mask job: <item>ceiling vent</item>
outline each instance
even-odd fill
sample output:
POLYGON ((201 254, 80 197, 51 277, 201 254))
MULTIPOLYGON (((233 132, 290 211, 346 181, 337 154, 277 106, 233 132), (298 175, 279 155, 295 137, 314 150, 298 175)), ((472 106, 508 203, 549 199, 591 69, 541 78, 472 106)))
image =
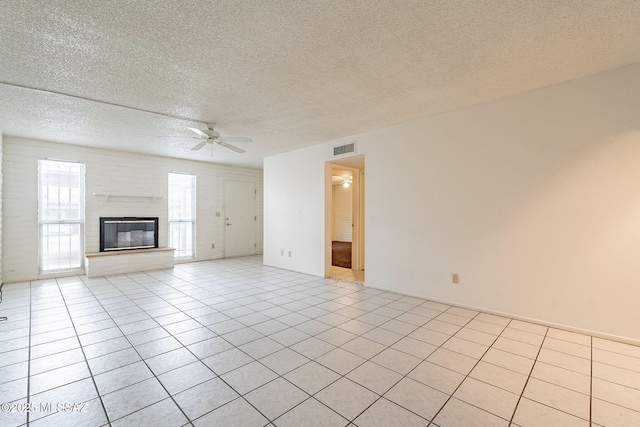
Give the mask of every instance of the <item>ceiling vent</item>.
POLYGON ((337 156, 350 153, 355 153, 355 142, 350 143, 344 145, 333 147, 333 156, 337 156))

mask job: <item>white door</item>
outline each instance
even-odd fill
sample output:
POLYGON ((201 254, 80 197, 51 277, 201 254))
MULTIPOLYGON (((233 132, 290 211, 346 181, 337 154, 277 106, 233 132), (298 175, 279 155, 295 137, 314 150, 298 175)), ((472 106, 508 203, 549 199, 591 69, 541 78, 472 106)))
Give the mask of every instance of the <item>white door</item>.
POLYGON ((225 257, 233 257, 251 255, 255 254, 256 212, 256 192, 255 183, 232 181, 225 181, 225 214, 226 218, 225 235, 225 257))

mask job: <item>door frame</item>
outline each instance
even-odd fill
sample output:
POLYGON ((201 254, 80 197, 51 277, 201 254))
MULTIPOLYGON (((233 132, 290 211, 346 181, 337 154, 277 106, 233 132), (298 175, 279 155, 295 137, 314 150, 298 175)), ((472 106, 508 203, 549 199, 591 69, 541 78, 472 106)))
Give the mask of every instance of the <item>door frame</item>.
POLYGON ((356 168, 338 163, 339 162, 325 162, 325 277, 330 276, 332 264, 332 232, 333 210, 333 192, 332 177, 334 169, 347 170, 351 172, 353 176, 352 189, 352 270, 356 271, 364 269, 364 172, 361 168, 356 168))

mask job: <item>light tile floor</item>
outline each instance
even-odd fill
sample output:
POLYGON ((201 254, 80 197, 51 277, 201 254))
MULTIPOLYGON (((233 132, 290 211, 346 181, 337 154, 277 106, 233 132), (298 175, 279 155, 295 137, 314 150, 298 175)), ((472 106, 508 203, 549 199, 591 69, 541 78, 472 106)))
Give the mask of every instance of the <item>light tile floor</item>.
POLYGON ((369 288, 360 284, 321 278, 263 266, 260 256, 176 265, 175 269, 91 279, 79 277, 5 285, 0 313, 10 318, 0 325, 0 403, 0 425, 67 426, 330 426, 640 426, 640 347, 628 345, 369 288))
POLYGON ((361 283, 365 283, 364 282, 365 275, 363 270, 358 270, 358 271, 341 267, 335 266, 331 266, 331 272, 330 277, 341 280, 347 280, 361 283))

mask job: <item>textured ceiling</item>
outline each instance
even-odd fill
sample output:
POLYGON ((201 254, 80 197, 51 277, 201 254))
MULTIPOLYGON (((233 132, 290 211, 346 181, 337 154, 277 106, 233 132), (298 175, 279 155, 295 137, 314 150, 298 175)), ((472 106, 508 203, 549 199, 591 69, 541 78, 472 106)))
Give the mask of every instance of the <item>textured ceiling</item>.
POLYGON ((4 134, 260 168, 265 156, 483 102, 634 63, 640 62, 640 0, 527 0, 493 1, 469 0, 427 1, 396 0, 208 1, 112 0, 79 2, 75 0, 2 0, 2 19, 0 23, 0 127, 4 134), (249 136, 256 142, 236 144, 248 151, 241 155, 218 146, 211 150, 189 151, 197 141, 184 138, 159 138, 163 136, 191 136, 186 127, 207 122, 215 123, 223 136, 249 136))

